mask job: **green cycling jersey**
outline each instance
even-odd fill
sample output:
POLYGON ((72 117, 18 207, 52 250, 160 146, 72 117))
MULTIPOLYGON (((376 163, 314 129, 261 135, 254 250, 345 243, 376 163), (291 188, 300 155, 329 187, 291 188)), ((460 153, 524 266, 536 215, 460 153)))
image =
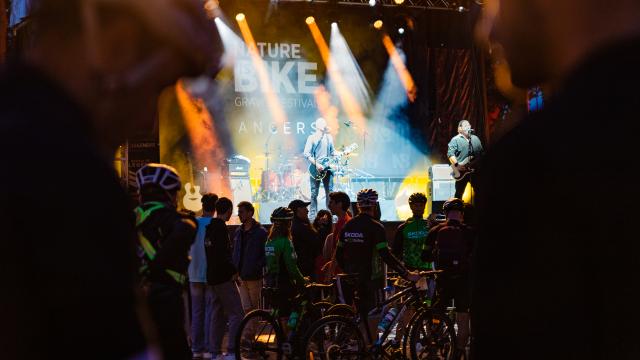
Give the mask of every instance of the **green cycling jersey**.
POLYGON ((277 279, 279 286, 285 286, 290 284, 299 287, 304 286, 305 280, 297 265, 297 257, 291 240, 283 236, 279 236, 268 240, 265 244, 265 253, 267 268, 267 277, 273 279, 277 279), (282 282, 290 283, 286 285, 282 282))
POLYGON ((414 218, 412 217, 398 227, 392 248, 394 255, 402 259, 404 263, 409 269, 420 270, 428 270, 432 269, 432 263, 424 261, 420 258, 423 252, 428 246, 426 239, 429 232, 429 227, 427 222, 422 218, 414 218))

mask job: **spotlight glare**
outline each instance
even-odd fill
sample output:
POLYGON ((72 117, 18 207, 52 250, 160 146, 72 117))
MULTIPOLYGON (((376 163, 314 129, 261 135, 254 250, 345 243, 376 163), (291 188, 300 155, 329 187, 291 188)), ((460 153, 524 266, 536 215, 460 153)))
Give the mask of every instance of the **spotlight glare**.
POLYGON ((383 21, 379 19, 375 21, 373 25, 375 29, 379 30, 381 29, 383 25, 383 21))
POLYGON ((236 16, 236 20, 239 21, 244 21, 245 19, 245 15, 242 13, 238 13, 236 16))
POLYGON ((400 34, 403 34, 405 32, 404 28, 400 27, 398 30, 399 35, 400 34))
POLYGON ((459 13, 460 12, 464 12, 466 10, 465 7, 461 6, 458 8, 459 13))
POLYGON ((394 0, 395 4, 400 5, 404 3, 404 0, 394 0))
POLYGON ((332 22, 331 25, 333 27, 337 27, 338 25, 338 23, 336 22, 332 22))
POLYGON ((373 7, 374 6, 376 5, 376 0, 369 0, 369 5, 373 7))
POLYGON ((312 16, 310 16, 305 19, 307 20, 305 20, 308 25, 313 24, 315 22, 315 18, 312 16))

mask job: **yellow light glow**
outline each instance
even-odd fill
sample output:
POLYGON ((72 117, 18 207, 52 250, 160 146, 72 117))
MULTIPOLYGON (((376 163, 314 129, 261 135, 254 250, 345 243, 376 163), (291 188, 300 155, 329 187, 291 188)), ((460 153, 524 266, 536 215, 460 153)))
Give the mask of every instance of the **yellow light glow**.
POLYGON ((310 25, 311 24, 315 22, 315 18, 312 16, 310 16, 306 18, 306 23, 310 25))
MULTIPOLYGON (((407 219, 413 215, 408 203, 408 199, 411 194, 417 192, 421 192, 427 194, 428 177, 425 170, 421 167, 417 167, 411 171, 404 180, 398 189, 394 202, 397 214, 399 219, 407 219)), ((425 208, 425 217, 428 216, 428 210, 425 208)))
POLYGON ((287 121, 287 117, 274 89, 266 65, 261 56, 256 43, 249 26, 248 22, 244 21, 244 15, 242 20, 238 20, 239 27, 243 38, 248 49, 254 66, 256 70, 266 102, 275 124, 283 124, 287 121))
POLYGON ((410 102, 414 102, 416 98, 417 94, 417 89, 414 81, 410 73, 406 67, 394 44, 388 35, 384 34, 383 39, 382 37, 383 44, 389 55, 390 60, 399 77, 404 88, 408 98, 410 102))
POLYGON ((238 13, 236 16, 236 20, 239 22, 244 21, 245 19, 245 15, 242 13, 238 13))
POLYGON ((373 25, 375 29, 379 30, 381 29, 383 25, 383 21, 381 20, 376 20, 373 25))
POLYGON ((315 22, 308 25, 313 38, 319 50, 321 56, 329 74, 329 77, 333 80, 338 96, 349 119, 353 121, 355 125, 355 129, 361 133, 365 132, 366 128, 365 118, 362 110, 359 104, 349 89, 341 73, 340 73, 331 59, 331 55, 329 47, 320 30, 317 24, 315 22))
POLYGON ((394 0, 395 4, 400 5, 404 3, 404 0, 394 0))

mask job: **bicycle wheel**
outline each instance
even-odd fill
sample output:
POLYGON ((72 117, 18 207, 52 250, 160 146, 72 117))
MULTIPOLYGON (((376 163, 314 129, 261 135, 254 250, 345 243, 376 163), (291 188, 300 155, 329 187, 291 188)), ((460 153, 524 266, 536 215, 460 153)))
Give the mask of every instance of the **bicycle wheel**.
POLYGON ((304 344, 305 358, 311 360, 340 360, 344 359, 355 360, 361 359, 367 355, 367 351, 360 331, 352 319, 335 315, 331 315, 323 318, 312 325, 305 338, 304 344))
POLYGON ((454 327, 451 321, 446 315, 430 310, 425 310, 417 317, 411 327, 411 332, 409 341, 410 355, 411 360, 449 360, 454 358, 456 336, 454 327))
POLYGON ((276 319, 268 312, 263 310, 254 310, 247 314, 239 325, 238 333, 235 340, 236 348, 236 360, 251 360, 255 359, 274 360, 282 360, 282 352, 281 348, 284 337, 276 319))
POLYGON ((354 318, 356 314, 352 306, 344 304, 335 304, 328 309, 325 314, 326 316, 331 315, 337 315, 349 318, 354 318))
POLYGON ((334 306, 332 303, 325 301, 318 301, 320 302, 313 303, 312 308, 313 310, 311 315, 312 319, 312 323, 318 320, 324 316, 327 315, 328 310, 334 306))
POLYGON ((410 318, 408 323, 404 331, 405 336, 403 336, 402 341, 402 353, 405 358, 410 358, 410 344, 411 332, 413 328, 413 325, 417 323, 417 319, 425 309, 424 307, 418 307, 410 318))

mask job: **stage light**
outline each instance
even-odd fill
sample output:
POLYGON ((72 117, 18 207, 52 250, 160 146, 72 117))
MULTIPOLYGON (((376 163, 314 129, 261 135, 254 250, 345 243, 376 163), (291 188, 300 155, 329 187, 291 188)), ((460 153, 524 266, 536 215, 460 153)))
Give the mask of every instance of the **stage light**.
POLYGON ((465 7, 461 6, 459 6, 458 9, 459 12, 464 12, 466 10, 465 7))
POLYGON ((369 0, 369 4, 372 8, 373 7, 376 5, 376 0, 369 0))
POLYGON ((305 21, 309 25, 315 22, 315 18, 312 16, 308 16, 310 17, 307 17, 305 21))
POLYGON ((379 19, 375 21, 373 25, 375 29, 379 30, 381 29, 383 25, 383 21, 379 19))
POLYGON ((236 20, 240 22, 240 21, 244 21, 245 19, 245 15, 242 13, 238 13, 236 16, 236 20))
POLYGON ((400 34, 404 34, 405 31, 404 28, 400 27, 398 30, 399 35, 400 34))
POLYGON ((400 5, 404 3, 404 0, 394 0, 395 4, 400 5))
POLYGON ((337 27, 338 25, 338 23, 336 22, 332 22, 331 25, 333 27, 337 27))

